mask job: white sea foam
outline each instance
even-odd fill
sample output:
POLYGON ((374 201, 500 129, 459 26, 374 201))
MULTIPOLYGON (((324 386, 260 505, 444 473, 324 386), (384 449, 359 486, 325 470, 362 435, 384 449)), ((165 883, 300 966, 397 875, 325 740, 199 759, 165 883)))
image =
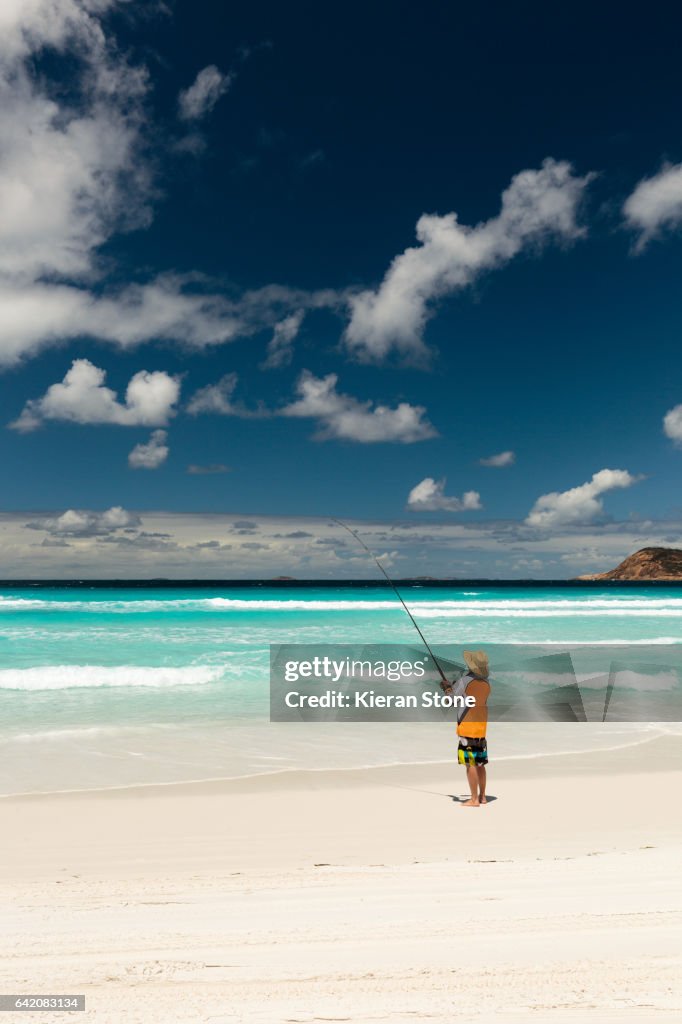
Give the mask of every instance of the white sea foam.
MULTIPOLYGON (((672 613, 682 615, 682 599, 586 599, 582 600, 550 599, 543 600, 511 599, 478 600, 472 601, 451 599, 437 600, 411 600, 407 594, 406 603, 415 614, 428 614, 451 613, 477 615, 484 613, 542 613, 553 612, 565 614, 575 611, 585 614, 594 615, 595 611, 616 613, 645 611, 653 613, 663 610, 672 613)), ((373 611, 400 610, 395 599, 367 600, 297 600, 252 600, 215 597, 196 603, 207 608, 241 611, 373 611)))
POLYGON ((167 687, 204 685, 216 681, 223 675, 224 669, 220 666, 157 667, 131 665, 115 666, 81 665, 48 665, 16 669, 0 669, 0 689, 29 691, 56 690, 75 688, 130 687, 167 688, 167 687))
MULTIPOLYGON (((42 611, 102 614, 130 614, 164 612, 318 612, 331 613, 360 611, 365 612, 400 611, 400 606, 394 598, 371 600, 327 600, 315 598, 269 599, 229 598, 224 597, 110 600, 61 600, 16 598, 0 596, 0 612, 42 611)), ((536 599, 521 598, 414 600, 406 593, 406 601, 413 613, 423 617, 484 617, 593 616, 597 615, 682 616, 682 598, 615 597, 611 598, 595 597, 536 599)))
POLYGON ((101 738, 122 738, 139 737, 146 739, 162 730, 177 729, 175 723, 158 723, 154 722, 141 725, 110 725, 88 726, 54 729, 48 728, 32 732, 25 732, 7 735, 2 739, 6 749, 11 744, 22 744, 69 741, 73 740, 79 743, 101 738))
POLYGON ((410 608, 416 618, 446 618, 450 619, 473 618, 531 619, 546 618, 589 618, 593 619, 630 617, 631 618, 682 618, 682 608, 670 608, 650 609, 643 607, 591 609, 577 606, 558 609, 548 606, 528 609, 518 608, 496 609, 467 606, 459 608, 410 608))

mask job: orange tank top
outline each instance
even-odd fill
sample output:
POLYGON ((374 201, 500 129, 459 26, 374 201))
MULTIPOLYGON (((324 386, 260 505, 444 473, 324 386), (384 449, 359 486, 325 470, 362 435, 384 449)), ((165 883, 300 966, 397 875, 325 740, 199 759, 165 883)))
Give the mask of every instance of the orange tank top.
POLYGON ((475 706, 466 709, 457 726, 457 734, 462 737, 477 739, 485 738, 488 718, 487 702, 491 687, 487 680, 479 679, 474 679, 467 685, 466 696, 473 696, 477 699, 475 706))

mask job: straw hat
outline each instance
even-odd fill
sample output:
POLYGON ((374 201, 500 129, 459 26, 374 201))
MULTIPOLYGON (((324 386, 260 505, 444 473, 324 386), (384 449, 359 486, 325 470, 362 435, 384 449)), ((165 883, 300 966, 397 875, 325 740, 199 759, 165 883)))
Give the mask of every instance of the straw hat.
POLYGON ((464 661, 473 674, 478 677, 488 678, 489 670, 489 662, 487 654, 482 651, 468 651, 464 650, 463 655, 464 661))

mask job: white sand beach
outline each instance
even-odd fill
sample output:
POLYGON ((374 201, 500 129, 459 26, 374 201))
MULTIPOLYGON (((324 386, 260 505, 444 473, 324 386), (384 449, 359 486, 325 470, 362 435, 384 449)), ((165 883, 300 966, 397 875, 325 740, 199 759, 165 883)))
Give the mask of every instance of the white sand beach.
MULTIPOLYGON (((682 1019, 682 885, 682 837, 678 804, 682 739, 671 737, 613 751, 502 762, 491 767, 489 806, 465 810, 454 798, 465 791, 463 771, 452 764, 328 772, 285 773, 233 782, 198 783, 13 798, 1 799, 3 926, 0 988, 7 993, 86 993, 85 1021, 175 1024, 198 1022, 429 1021, 677 1021, 682 1019)), ((66 1015, 43 1013, 36 1020, 64 1020, 66 1015)))

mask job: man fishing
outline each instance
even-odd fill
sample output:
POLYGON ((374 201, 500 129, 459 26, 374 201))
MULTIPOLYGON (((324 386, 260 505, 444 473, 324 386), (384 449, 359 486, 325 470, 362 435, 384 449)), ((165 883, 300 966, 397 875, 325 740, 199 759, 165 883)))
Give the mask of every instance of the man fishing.
POLYGON ((455 696, 474 696, 476 705, 469 707, 463 707, 458 710, 457 734, 459 738, 458 755, 458 763, 465 766, 470 792, 470 799, 462 803, 462 806, 475 807, 487 804, 486 791, 487 774, 486 767, 488 762, 486 734, 488 717, 487 702, 491 689, 489 681, 489 660, 484 651, 463 651, 463 657, 469 671, 462 676, 452 687, 455 696))
POLYGON ((440 688, 447 694, 474 697, 476 703, 470 707, 465 706, 459 709, 457 731, 459 737, 458 762, 466 766, 467 775, 471 796, 462 806, 476 807, 487 803, 486 792, 486 766, 488 762, 486 736, 487 714, 487 700, 490 693, 488 656, 482 651, 463 651, 463 657, 469 671, 453 684, 446 676, 439 662, 397 588, 382 565, 359 535, 341 520, 333 517, 332 521, 338 524, 357 540, 373 560, 391 587, 411 621, 430 655, 441 678, 440 688))

